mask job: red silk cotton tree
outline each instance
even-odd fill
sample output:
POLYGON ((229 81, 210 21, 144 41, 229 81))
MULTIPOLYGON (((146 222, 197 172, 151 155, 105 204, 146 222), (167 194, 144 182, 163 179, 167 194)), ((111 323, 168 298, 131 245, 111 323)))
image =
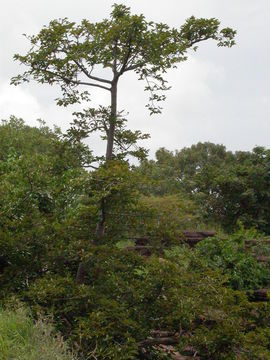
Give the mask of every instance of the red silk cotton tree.
MULTIPOLYGON (((170 28, 167 24, 148 22, 143 15, 132 15, 129 8, 124 5, 114 4, 109 18, 94 24, 85 19, 78 25, 65 19, 52 21, 36 35, 28 37, 31 47, 26 55, 15 54, 14 58, 26 66, 27 70, 22 74, 12 78, 11 82, 15 85, 32 80, 42 83, 60 86, 62 97, 57 99, 57 104, 65 106, 89 100, 89 88, 99 88, 110 93, 110 104, 106 111, 102 108, 96 109, 87 109, 79 114, 79 122, 87 128, 83 133, 88 133, 98 130, 102 132, 107 144, 105 160, 109 161, 116 156, 116 142, 121 149, 127 149, 139 139, 147 137, 139 131, 135 132, 123 129, 123 121, 119 115, 117 107, 118 99, 117 92, 120 78, 125 74, 132 71, 136 73, 139 80, 145 81, 145 89, 150 95, 147 106, 152 114, 161 112, 159 102, 165 100, 165 93, 169 88, 164 76, 168 69, 175 67, 180 63, 187 60, 187 53, 189 49, 195 50, 200 42, 211 39, 216 41, 218 46, 231 47, 234 43, 235 31, 230 28, 219 29, 220 22, 214 18, 207 19, 191 17, 179 28, 170 28), (101 68, 110 69, 111 76, 105 77, 101 75, 101 68)), ((144 151, 139 151, 134 155, 141 155, 144 151)), ((101 229, 104 224, 103 218, 100 223, 101 229)))

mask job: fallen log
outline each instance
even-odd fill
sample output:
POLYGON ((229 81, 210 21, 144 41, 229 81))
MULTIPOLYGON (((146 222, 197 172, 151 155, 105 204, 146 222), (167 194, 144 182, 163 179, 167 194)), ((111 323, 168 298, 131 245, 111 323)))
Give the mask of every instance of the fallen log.
POLYGON ((268 256, 259 256, 255 258, 257 259, 256 260, 259 262, 262 262, 268 264, 266 263, 270 262, 270 257, 268 256))
POLYGON ((162 337, 158 338, 149 338, 140 342, 138 345, 139 345, 139 348, 144 348, 149 346, 160 345, 173 345, 177 344, 179 340, 178 339, 177 337, 162 337))
POLYGON ((182 233, 185 237, 189 238, 196 237, 200 236, 200 237, 204 238, 208 237, 212 237, 216 235, 216 232, 214 231, 201 231, 183 230, 182 233))
POLYGON ((135 251, 141 255, 146 256, 148 257, 152 255, 152 246, 140 245, 136 245, 134 246, 130 246, 126 247, 126 250, 131 251, 135 251))
POLYGON ((260 289, 253 291, 254 292, 248 294, 250 300, 256 302, 269 302, 270 300, 270 289, 260 289))
POLYGON ((151 336, 158 338, 165 338, 172 337, 176 335, 177 334, 172 332, 159 330, 154 330, 152 331, 151 332, 151 336))
POLYGON ((258 245, 262 244, 266 245, 270 245, 270 239, 248 239, 250 240, 245 240, 244 242, 246 247, 254 245, 258 245))

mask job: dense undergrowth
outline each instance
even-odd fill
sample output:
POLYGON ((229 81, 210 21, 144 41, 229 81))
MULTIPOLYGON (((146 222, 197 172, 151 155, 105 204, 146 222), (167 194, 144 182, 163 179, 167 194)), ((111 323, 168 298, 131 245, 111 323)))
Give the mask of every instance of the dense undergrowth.
MULTIPOLYGON (((21 120, 13 118, 0 126, 0 207, 1 303, 10 302, 14 295, 30 309, 31 317, 24 310, 0 311, 1 345, 7 359, 30 359, 33 352, 33 359, 69 359, 66 344, 77 351, 77 356, 83 359, 163 359, 171 357, 153 341, 153 331, 164 331, 174 335, 174 349, 184 355, 202 359, 270 359, 270 302, 255 303, 250 295, 254 290, 270 286, 270 272, 267 264, 259 264, 255 258, 257 253, 269 253, 267 246, 257 246, 254 253, 245 251, 244 240, 264 237, 262 229, 269 229, 262 212, 257 227, 248 231, 234 219, 227 228, 223 215, 217 220, 218 210, 207 218, 200 202, 201 194, 183 189, 200 180, 202 190, 203 175, 190 174, 177 184, 173 175, 166 184, 165 170, 151 163, 131 168, 126 162, 114 160, 89 173, 82 165, 91 158, 91 152, 80 143, 73 142, 56 131, 52 131, 42 125, 39 129, 26 126, 21 120), (191 228, 208 228, 214 223, 219 232, 216 237, 204 240, 193 249, 186 246, 181 230, 191 228), (149 258, 138 255, 129 248, 139 236, 147 237, 153 255, 149 258), (100 218, 100 205, 106 203, 106 235, 101 239, 95 238, 95 227, 100 218), (33 323, 40 316, 50 316, 56 328, 65 338, 55 337, 50 324, 40 321, 33 323), (83 265, 83 282, 76 281, 78 268, 83 265)), ((238 220, 245 219, 242 208, 238 220)), ((252 213, 247 209, 246 217, 250 219, 252 213)))
POLYGON ((76 357, 69 351, 67 346, 60 335, 56 334, 51 324, 47 321, 39 319, 40 320, 34 322, 34 321, 24 307, 17 307, 16 310, 0 309, 0 359, 3 360, 53 360, 76 360, 76 357))

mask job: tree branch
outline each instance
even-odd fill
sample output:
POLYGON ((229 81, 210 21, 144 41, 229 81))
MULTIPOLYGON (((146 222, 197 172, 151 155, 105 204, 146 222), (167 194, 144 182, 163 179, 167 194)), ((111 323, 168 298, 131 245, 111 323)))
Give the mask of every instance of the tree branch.
POLYGON ((128 45, 128 49, 127 53, 123 62, 123 64, 119 72, 118 73, 118 77, 119 77, 125 72, 127 64, 129 60, 131 53, 131 40, 130 38, 128 45))
POLYGON ((55 73, 49 70, 44 70, 46 73, 59 78, 64 81, 68 84, 80 85, 84 85, 88 86, 97 87, 110 91, 111 91, 111 89, 105 86, 98 84, 86 82, 81 81, 77 80, 73 80, 62 75, 58 74, 55 73))
POLYGON ((86 168, 92 168, 96 170, 99 168, 97 167, 92 165, 88 165, 84 164, 83 167, 86 168))
POLYGON ((94 76, 89 73, 85 67, 76 60, 73 59, 73 60, 75 63, 89 79, 90 79, 104 83, 111 84, 112 82, 112 81, 98 77, 94 76))

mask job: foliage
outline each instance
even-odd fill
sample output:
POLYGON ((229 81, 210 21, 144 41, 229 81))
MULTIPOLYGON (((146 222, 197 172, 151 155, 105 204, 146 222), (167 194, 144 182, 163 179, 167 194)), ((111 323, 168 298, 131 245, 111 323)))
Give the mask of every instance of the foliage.
POLYGON ((270 284, 270 270, 263 264, 258 263, 252 254, 248 253, 245 248, 244 240, 250 238, 249 235, 254 235, 254 231, 248 232, 242 230, 225 239, 224 236, 217 236, 213 238, 206 239, 198 244, 196 247, 197 252, 212 269, 220 269, 224 275, 228 275, 229 279, 228 284, 234 289, 249 290, 263 288, 270 284))
POLYGON ((162 196, 141 196, 140 202, 148 211, 147 217, 144 221, 144 234, 148 236, 152 241, 152 243, 158 243, 157 239, 159 240, 159 244, 170 246, 175 243, 179 243, 181 231, 190 227, 195 228, 201 223, 200 215, 197 211, 196 204, 180 193, 177 194, 162 196))
MULTIPOLYGON (((220 358, 233 358, 242 352, 260 353, 267 352, 267 348, 254 345, 255 337, 259 345, 260 337, 266 340, 269 323, 269 306, 259 307, 255 304, 248 303, 246 296, 223 286, 227 278, 218 272, 209 269, 202 260, 189 250, 184 250, 185 255, 181 258, 179 249, 168 253, 162 262, 154 256, 146 262, 142 257, 125 250, 120 250, 107 246, 99 246, 89 249, 83 260, 87 267, 88 276, 84 285, 77 285, 74 280, 75 274, 71 268, 69 275, 59 275, 51 273, 33 283, 25 294, 25 298, 35 310, 53 313, 59 329, 77 343, 85 356, 107 359, 115 358, 124 359, 137 359, 140 352, 140 346, 151 334, 152 330, 164 330, 174 333, 181 329, 182 335, 179 339, 179 348, 183 354, 188 344, 195 347, 202 359, 215 358, 215 354, 219 354, 220 358), (262 324, 260 316, 265 316, 262 324)), ((150 344, 147 348, 149 353, 156 351, 150 344)))
MULTIPOLYGON (((152 91, 151 100, 161 101, 164 97, 157 95, 158 90, 167 90, 166 83, 162 76, 165 71, 179 62, 186 60, 186 53, 189 48, 194 48, 197 43, 209 39, 213 39, 217 41, 218 46, 232 46, 234 42, 235 31, 228 28, 219 30, 220 22, 216 19, 197 19, 193 17, 189 18, 179 30, 175 28, 171 29, 165 24, 146 21, 144 15, 131 15, 129 7, 114 4, 110 18, 94 24, 84 19, 79 26, 65 19, 51 21, 48 27, 44 27, 38 35, 28 37, 32 47, 26 55, 15 55, 15 59, 30 67, 23 74, 13 78, 12 83, 17 84, 23 81, 28 81, 32 78, 40 83, 59 84, 64 95, 63 99, 57 100, 60 105, 66 105, 87 98, 89 94, 87 92, 79 93, 77 86, 81 84, 88 85, 81 80, 82 74, 88 80, 96 81, 96 86, 103 86, 97 83, 112 84, 109 80, 102 81, 92 74, 92 70, 98 65, 114 70, 114 61, 119 78, 124 72, 134 70, 138 75, 140 80, 148 80, 146 90, 152 91)), ((150 106, 151 112, 156 110, 150 106)))
POLYGON ((164 76, 167 70, 186 60, 188 49, 196 50, 199 43, 209 39, 216 41, 218 46, 230 47, 234 45, 235 31, 229 28, 219 29, 220 23, 216 18, 207 19, 191 17, 178 29, 172 28, 165 24, 161 23, 148 22, 143 15, 132 15, 129 8, 122 4, 114 4, 109 18, 97 23, 91 23, 85 19, 78 25, 66 18, 52 21, 36 35, 28 37, 31 47, 26 55, 15 54, 14 59, 27 66, 27 71, 13 78, 11 82, 16 85, 33 80, 43 84, 59 85, 63 96, 57 99, 57 104, 65 106, 90 100, 90 94, 88 90, 82 92, 81 85, 85 88, 97 87, 109 92, 111 96, 110 108, 87 109, 77 114, 76 125, 83 125, 84 134, 97 130, 102 132, 102 136, 107 142, 106 160, 110 160, 116 155, 114 143, 122 150, 121 156, 128 153, 141 157, 146 152, 142 148, 138 151, 127 151, 131 145, 135 145, 138 139, 147 137, 139 131, 132 132, 123 128, 124 122, 118 115, 117 105, 118 101, 117 95, 118 83, 121 76, 130 71, 135 72, 139 79, 146 83, 145 90, 150 93, 148 107, 151 114, 160 112, 161 108, 158 104, 165 99, 165 91, 169 89, 164 76), (110 77, 100 77, 99 73, 101 68, 106 69, 110 77))
POLYGON ((39 319, 35 323, 23 306, 15 310, 0 310, 0 360, 7 360, 15 359, 26 360, 49 360, 53 359, 62 360, 74 360, 78 358, 69 351, 67 346, 59 334, 56 335, 52 325, 46 320, 39 319))
MULTIPOLYGON (((149 135, 127 129, 127 119, 117 108, 117 82, 124 73, 134 71, 139 79, 146 82, 145 90, 150 93, 148 107, 151 114, 161 112, 160 104, 169 88, 164 76, 167 70, 186 60, 189 49, 196 50, 198 43, 212 38, 220 46, 232 47, 236 32, 229 28, 219 30, 219 20, 189 18, 179 30, 160 23, 148 22, 143 15, 132 15, 128 7, 115 4, 109 18, 94 24, 84 20, 78 25, 65 19, 52 21, 36 35, 28 37, 32 48, 24 55, 15 55, 15 59, 27 66, 27 71, 11 80, 14 85, 32 80, 59 86, 63 95, 56 102, 64 106, 90 100, 88 90, 82 91, 80 86, 97 87, 110 92, 111 106, 77 110, 72 128, 64 136, 58 129, 50 130, 42 122, 40 128, 30 128, 20 119, 12 118, 0 126, 0 254, 6 265, 0 278, 2 301, 15 294, 29 306, 35 315, 52 316, 57 329, 79 352, 83 359, 165 359, 164 351, 153 342, 153 331, 165 331, 172 334, 175 346, 183 355, 198 354, 201 359, 260 359, 269 357, 270 303, 252 303, 245 293, 270 284, 270 270, 256 262, 253 256, 245 252, 243 239, 259 235, 258 230, 269 233, 269 150, 257 147, 251 152, 229 153, 224 146, 208 143, 198 144, 174 153, 162 148, 156 154, 157 161, 146 161, 147 151, 136 143, 149 135), (247 233, 241 227, 237 233, 225 239, 219 236, 204 241, 192 250, 181 244, 181 229, 198 227, 203 222, 220 224, 230 231, 236 227, 239 220, 256 228, 247 233), (82 140, 98 130, 102 139, 107 141, 106 157, 95 157, 82 140), (145 259, 130 248, 132 238, 147 236, 153 255, 145 259), (126 159, 132 155, 142 160, 140 167, 130 167, 126 159), (97 76, 102 67, 103 74, 112 74, 110 79, 97 76)), ((40 331, 44 332, 53 351, 59 351, 59 356, 71 357, 61 338, 51 340, 54 333, 49 325, 39 321, 34 325, 25 310, 16 310, 22 334, 7 338, 5 329, 1 329, 0 344, 8 352, 8 342, 22 339, 23 346, 28 347, 25 337, 41 348, 43 353, 33 353, 36 358, 46 359, 47 348, 40 344, 40 331)), ((0 321, 17 330, 12 313, 0 312, 0 321)), ((23 349, 19 340, 17 350, 23 349)))
MULTIPOLYGON (((73 113, 75 118, 70 128, 67 133, 67 137, 73 141, 82 141, 90 136, 93 132, 99 132, 102 140, 107 140, 110 124, 110 109, 100 105, 98 109, 93 108, 85 109, 82 111, 73 113)), ((119 160, 123 160, 131 156, 143 161, 147 156, 149 150, 137 145, 138 141, 150 138, 150 134, 144 134, 139 130, 132 131, 127 128, 127 119, 124 117, 123 112, 118 112, 115 122, 114 143, 114 159, 119 160)), ((104 162, 105 158, 104 156, 95 156, 94 161, 99 162, 104 162)))
POLYGON ((61 134, 57 131, 54 132, 43 126, 39 129, 26 126, 21 119, 11 118, 10 122, 4 122, 0 127, 0 211, 1 215, 0 224, 0 247, 1 255, 5 257, 10 264, 9 273, 2 276, 1 283, 14 288, 27 286, 30 279, 40 275, 48 269, 48 250, 53 247, 56 242, 54 228, 65 219, 66 214, 70 211, 71 204, 75 202, 79 189, 74 185, 74 180, 84 176, 85 172, 82 167, 82 159, 89 154, 83 147, 73 145, 61 138, 61 134))
POLYGON ((187 348, 194 348, 202 359, 218 358, 247 358, 247 354, 254 359, 268 356, 267 340, 269 336, 269 304, 258 304, 249 302, 245 293, 231 288, 252 290, 269 282, 269 272, 254 262, 253 258, 244 254, 242 242, 245 237, 255 237, 260 235, 253 229, 248 234, 242 229, 225 242, 218 238, 203 241, 195 251, 183 246, 174 246, 180 242, 179 232, 183 227, 196 224, 200 218, 195 202, 181 192, 157 196, 142 195, 142 189, 153 186, 134 168, 130 168, 127 162, 112 160, 90 172, 84 170, 85 159, 92 154, 78 141, 71 141, 56 131, 50 130, 43 125, 39 128, 30 128, 20 120, 13 118, 0 126, 0 159, 1 225, 0 250, 8 265, 0 278, 2 299, 6 299, 14 293, 30 306, 33 313, 53 316, 57 328, 80 353, 83 358, 118 359, 137 359, 144 356, 142 348, 152 358, 164 358, 160 349, 146 342, 152 335, 152 330, 161 330, 180 334, 176 346, 181 353, 188 355, 187 348), (138 235, 149 236, 154 254, 149 260, 132 252, 129 248, 122 245, 138 235), (95 240, 95 227, 99 217, 102 201, 106 204, 106 230, 104 238, 97 244, 95 240), (83 262, 85 269, 84 284, 76 283, 77 268, 83 262))
POLYGON ((254 148, 251 152, 240 152, 232 153, 223 146, 210 143, 200 143, 173 153, 163 148, 156 152, 156 161, 143 161, 137 172, 152 180, 152 186, 147 191, 156 195, 184 193, 197 203, 205 223, 220 224, 226 231, 233 232, 239 220, 247 227, 255 226, 259 231, 269 234, 269 203, 270 199, 269 176, 269 158, 270 154, 269 150, 259 147, 254 148))

